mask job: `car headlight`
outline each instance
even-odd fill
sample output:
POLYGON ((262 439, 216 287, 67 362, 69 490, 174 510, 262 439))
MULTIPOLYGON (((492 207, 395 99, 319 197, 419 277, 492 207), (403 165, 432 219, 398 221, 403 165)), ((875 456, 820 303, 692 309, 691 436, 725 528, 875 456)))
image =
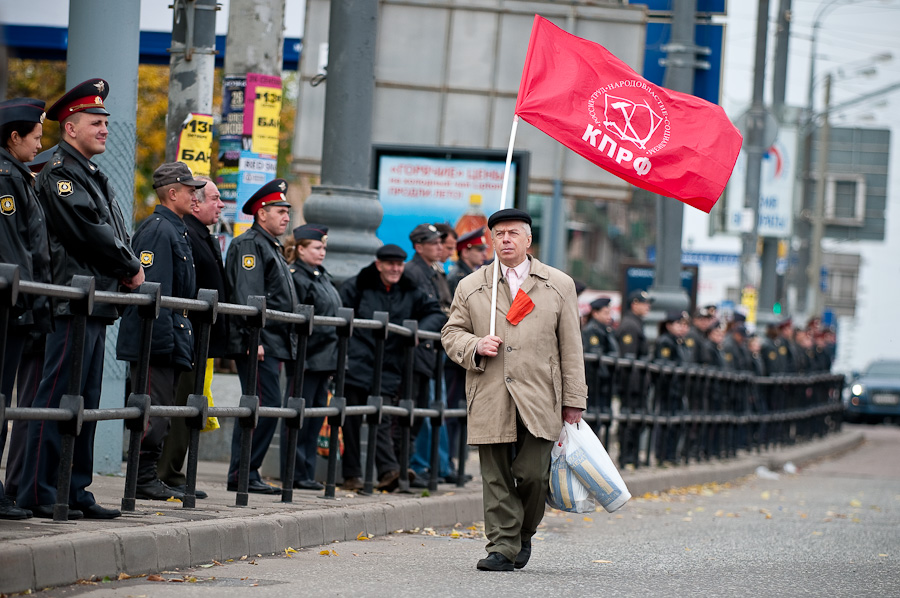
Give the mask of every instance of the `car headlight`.
POLYGON ((865 387, 860 383, 856 383, 851 386, 851 391, 852 395, 856 396, 860 396, 865 392, 865 387))

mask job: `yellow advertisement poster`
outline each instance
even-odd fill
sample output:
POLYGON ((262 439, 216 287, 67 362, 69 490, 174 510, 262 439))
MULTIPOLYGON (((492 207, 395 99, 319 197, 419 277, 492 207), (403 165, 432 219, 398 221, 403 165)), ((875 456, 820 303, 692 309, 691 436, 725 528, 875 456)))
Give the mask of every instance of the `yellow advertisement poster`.
POLYGON ((277 156, 278 152, 280 116, 282 101, 282 88, 263 86, 256 86, 255 91, 252 136, 252 148, 254 153, 259 154, 277 156))
POLYGON ((746 319, 748 323, 752 324, 756 323, 758 300, 757 290, 755 288, 748 286, 743 289, 741 296, 741 305, 746 308, 746 319))
POLYGON ((177 160, 186 163, 194 174, 209 176, 211 167, 212 129, 213 120, 211 115, 203 114, 189 113, 182 125, 177 153, 177 160))

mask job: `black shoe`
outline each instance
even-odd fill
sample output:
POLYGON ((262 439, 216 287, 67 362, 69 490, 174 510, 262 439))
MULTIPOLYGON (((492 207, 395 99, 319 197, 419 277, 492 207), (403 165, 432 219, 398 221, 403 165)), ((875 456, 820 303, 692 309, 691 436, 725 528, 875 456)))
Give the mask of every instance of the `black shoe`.
POLYGON ((116 518, 122 515, 121 511, 117 509, 108 509, 103 507, 96 503, 88 506, 82 506, 81 509, 85 518, 90 519, 107 520, 116 518))
POLYGON ((486 558, 482 559, 477 562, 477 569, 485 571, 514 571, 514 563, 498 552, 492 552, 486 558))
POLYGON ((32 517, 32 512, 17 506, 14 501, 4 495, 0 494, 0 519, 11 520, 20 520, 32 517))
POLYGON ((314 480, 295 480, 293 483, 293 487, 298 489, 319 491, 317 490, 324 490, 324 485, 314 480))
MULTIPOLYGON (((200 499, 204 499, 208 498, 208 494, 204 491, 195 488, 194 494, 195 498, 200 499)), ((173 490, 177 490, 183 494, 187 493, 186 489, 186 485, 179 485, 175 486, 170 486, 173 490)))
MULTIPOLYGON (((260 480, 249 480, 248 493, 252 493, 273 495, 281 492, 281 489, 275 486, 270 485, 260 480)), ((235 492, 239 489, 237 483, 228 483, 227 490, 235 492)))
MULTIPOLYGON (((457 484, 459 478, 457 472, 452 472, 444 477, 446 483, 453 484, 457 484)), ((464 483, 471 481, 473 478, 471 474, 464 474, 463 479, 464 483)))
POLYGON ((136 498, 150 500, 160 500, 164 501, 173 498, 178 500, 182 500, 184 496, 182 492, 169 486, 157 478, 152 481, 138 484, 136 490, 136 498))
MULTIPOLYGON (((33 512, 33 516, 38 518, 53 519, 54 515, 54 505, 35 505, 28 508, 33 512)), ((68 521, 82 519, 84 515, 83 512, 77 509, 69 508, 67 517, 68 521)))
POLYGON ((520 551, 514 562, 514 566, 516 569, 520 569, 524 567, 528 562, 530 558, 532 550, 532 545, 531 540, 522 542, 520 551))

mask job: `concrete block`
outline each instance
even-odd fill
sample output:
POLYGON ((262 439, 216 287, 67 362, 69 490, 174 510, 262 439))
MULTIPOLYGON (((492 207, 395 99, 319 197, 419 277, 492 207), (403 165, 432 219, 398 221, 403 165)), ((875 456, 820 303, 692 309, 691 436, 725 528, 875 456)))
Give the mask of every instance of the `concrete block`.
POLYGON ((387 529, 385 514, 385 510, 381 504, 376 507, 371 507, 364 510, 365 524, 366 533, 378 536, 382 536, 392 531, 387 529))
POLYGON ((172 526, 163 526, 163 529, 157 530, 158 564, 160 570, 169 570, 184 567, 191 562, 191 551, 189 535, 187 531, 184 527, 172 526))
POLYGON ((480 495, 476 496, 471 496, 461 497, 456 501, 457 521, 467 526, 473 523, 484 520, 483 505, 482 497, 480 495))
POLYGON ((30 543, 34 562, 34 581, 36 589, 71 584, 78 579, 76 569, 74 550, 70 541, 59 537, 41 538, 30 543))
POLYGON ((383 511, 385 519, 386 532, 389 534, 398 530, 405 529, 406 522, 405 521, 403 512, 398 508, 396 504, 391 503, 383 504, 383 511))
POLYGON ((0 544, 0 585, 0 593, 16 593, 35 588, 34 579, 34 559, 29 545, 10 542, 0 544))
POLYGON ((118 575, 122 564, 118 557, 118 545, 114 542, 110 542, 107 534, 97 533, 75 534, 70 539, 74 551, 77 579, 88 579, 107 576, 114 578, 118 575))
POLYGON ((249 536, 251 527, 261 523, 257 521, 246 521, 238 519, 224 521, 218 526, 220 534, 221 548, 220 554, 221 559, 236 558, 248 554, 249 548, 249 536))
MULTIPOLYGON (((360 533, 365 534, 369 533, 366 526, 366 521, 365 510, 351 509, 346 509, 343 514, 344 516, 344 540, 349 541, 355 541, 360 533)), ((368 507, 370 510, 372 507, 368 507)))
POLYGON ((272 518, 261 518, 252 522, 248 526, 248 540, 247 555, 267 554, 279 551, 278 540, 281 526, 272 518))
POLYGON ((159 570, 158 559, 159 551, 157 545, 157 535, 154 530, 129 528, 115 532, 118 539, 120 554, 120 568, 130 575, 137 575, 149 573, 155 573, 159 570))
POLYGON ((321 512, 307 511, 296 514, 295 517, 299 527, 299 544, 303 547, 308 547, 321 545, 325 543, 324 534, 324 529, 321 512))
POLYGON ((396 503, 396 505, 401 512, 404 524, 402 529, 409 530, 426 527, 422 514, 422 510, 418 500, 413 500, 396 503))
POLYGON ((456 515, 455 507, 445 499, 438 497, 431 497, 418 500, 422 511, 424 527, 438 527, 451 526, 455 523, 456 515))
POLYGON ((346 536, 344 517, 341 510, 330 510, 322 513, 323 535, 323 544, 327 544, 336 541, 344 541, 346 536))
POLYGON ((187 528, 190 546, 190 566, 195 566, 209 563, 214 560, 222 559, 221 538, 218 527, 224 523, 213 521, 194 524, 187 528))
POLYGON ((275 520, 278 529, 277 544, 274 552, 280 552, 289 547, 297 548, 300 544, 301 540, 300 524, 296 517, 291 514, 284 514, 278 516, 275 520))

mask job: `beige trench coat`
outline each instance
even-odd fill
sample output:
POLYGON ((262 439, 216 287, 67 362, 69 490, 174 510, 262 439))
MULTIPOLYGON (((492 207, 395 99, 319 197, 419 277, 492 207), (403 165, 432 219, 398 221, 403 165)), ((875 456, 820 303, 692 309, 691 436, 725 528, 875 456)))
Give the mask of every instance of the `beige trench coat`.
POLYGON ((475 355, 476 342, 489 334, 493 265, 482 268, 463 279, 457 287, 448 321, 442 329, 442 343, 449 357, 466 369, 466 393, 468 416, 468 443, 473 445, 514 442, 516 438, 516 411, 532 436, 554 441, 558 439, 562 425, 561 406, 585 409, 587 394, 578 309, 574 283, 569 276, 530 257, 531 268, 529 277, 521 286, 535 304, 534 310, 515 326, 505 320, 511 301, 509 284, 501 278, 498 286, 496 333, 503 341, 495 358, 475 355))

